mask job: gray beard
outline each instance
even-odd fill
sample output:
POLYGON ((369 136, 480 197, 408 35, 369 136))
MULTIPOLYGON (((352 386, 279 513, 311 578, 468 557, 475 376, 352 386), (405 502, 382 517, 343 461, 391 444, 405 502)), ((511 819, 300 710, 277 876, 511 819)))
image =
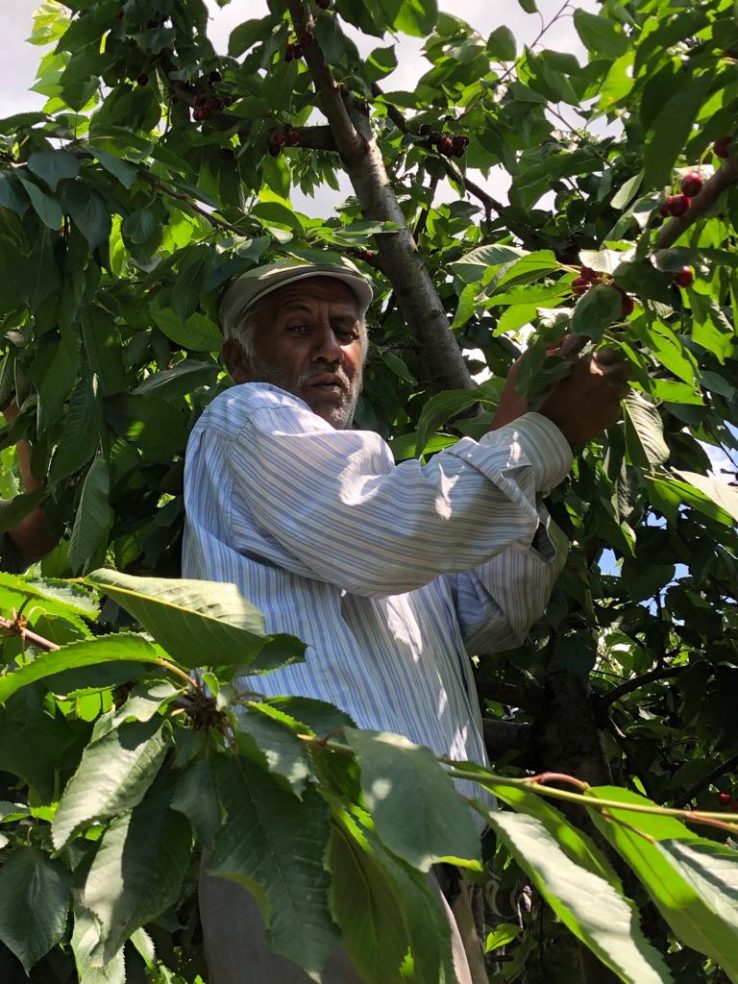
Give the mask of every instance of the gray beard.
MULTIPOLYGON (((255 355, 250 355, 249 360, 250 377, 252 381, 268 383, 284 390, 302 399, 301 390, 314 375, 325 372, 324 368, 307 371, 295 379, 290 373, 255 355)), ((332 370, 344 388, 344 396, 340 404, 331 410, 326 421, 336 429, 347 429, 351 427, 362 384, 362 372, 357 373, 352 383, 342 367, 332 370)))

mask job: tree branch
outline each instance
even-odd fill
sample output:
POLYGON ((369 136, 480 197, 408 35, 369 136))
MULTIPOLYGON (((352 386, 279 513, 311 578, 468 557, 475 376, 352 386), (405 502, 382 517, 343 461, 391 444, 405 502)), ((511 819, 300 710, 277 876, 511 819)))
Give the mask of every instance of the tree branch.
POLYGON ((195 201, 185 193, 174 190, 161 182, 152 175, 142 170, 138 175, 154 188, 167 196, 181 201, 216 228, 225 230, 243 236, 245 232, 236 226, 220 218, 195 201))
POLYGON ((738 752, 726 761, 716 766, 708 773, 691 787, 681 796, 676 799, 675 806, 680 807, 684 806, 696 797, 697 794, 712 783, 721 776, 729 772, 736 766, 738 766, 738 752))
POLYGON ((656 681, 676 676, 683 672, 684 667, 665 666, 667 667, 660 667, 641 675, 626 681, 607 693, 597 695, 595 699, 600 707, 604 709, 628 694, 644 687, 656 681))
POLYGON ((451 332, 444 308, 417 248, 391 184, 380 152, 368 121, 349 101, 345 101, 314 35, 314 20, 303 0, 287 0, 288 9, 301 44, 321 107, 328 120, 340 155, 364 215, 367 219, 394 223, 398 231, 376 236, 381 268, 391 281, 401 311, 410 331, 421 344, 421 356, 429 381, 434 388, 474 389, 474 383, 467 368, 460 348, 451 332))
POLYGON ((690 226, 709 210, 723 191, 732 185, 738 183, 738 154, 726 159, 714 175, 705 182, 700 191, 692 200, 690 207, 683 215, 672 218, 662 226, 657 235, 655 243, 655 249, 663 249, 667 248, 677 241, 690 226))

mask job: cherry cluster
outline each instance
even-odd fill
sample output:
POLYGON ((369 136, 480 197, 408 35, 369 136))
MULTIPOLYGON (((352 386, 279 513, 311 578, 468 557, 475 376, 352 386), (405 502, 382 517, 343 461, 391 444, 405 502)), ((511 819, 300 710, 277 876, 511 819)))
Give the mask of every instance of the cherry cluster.
POLYGON ((269 144, 269 154, 274 157, 280 156, 283 146, 298 146, 300 143, 300 135, 297 129, 291 127, 283 131, 275 131, 271 136, 269 144))
POLYGON ((635 306, 634 298, 617 285, 608 274, 598 272, 586 266, 581 266, 579 275, 572 283, 572 291, 575 295, 580 296, 588 291, 594 284, 600 284, 608 286, 618 292, 621 298, 622 316, 626 317, 631 314, 635 306))
MULTIPOLYGON (((699 194, 703 186, 703 179, 698 170, 692 170, 682 178, 680 189, 681 194, 667 195, 660 208, 660 215, 667 217, 677 217, 685 214, 691 206, 693 198, 699 194)), ((714 154, 723 160, 729 156, 733 139, 730 135, 715 141, 712 148, 714 154)))
POLYGON ((469 143, 469 137, 463 134, 451 135, 434 130, 427 124, 423 124, 420 129, 420 135, 429 138, 429 143, 437 148, 438 152, 447 157, 455 156, 462 158, 469 143))

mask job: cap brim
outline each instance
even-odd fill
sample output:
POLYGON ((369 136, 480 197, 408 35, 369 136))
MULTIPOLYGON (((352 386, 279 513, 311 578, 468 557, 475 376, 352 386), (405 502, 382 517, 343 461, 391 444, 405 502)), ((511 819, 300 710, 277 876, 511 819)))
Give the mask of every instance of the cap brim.
POLYGON ((317 277, 326 277, 338 280, 346 284, 355 295, 362 318, 372 301, 373 293, 370 284, 358 271, 354 272, 334 265, 306 264, 283 269, 278 269, 260 276, 251 271, 237 280, 226 290, 221 309, 221 318, 225 334, 229 335, 234 327, 254 305, 273 292, 291 283, 317 277))

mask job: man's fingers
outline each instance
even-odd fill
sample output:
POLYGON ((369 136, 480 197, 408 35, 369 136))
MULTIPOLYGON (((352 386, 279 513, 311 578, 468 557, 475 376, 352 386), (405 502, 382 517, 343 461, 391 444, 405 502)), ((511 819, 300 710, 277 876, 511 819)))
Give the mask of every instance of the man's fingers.
POLYGON ((590 339, 583 335, 568 335, 561 341, 556 354, 566 358, 572 358, 578 355, 586 345, 590 339))

